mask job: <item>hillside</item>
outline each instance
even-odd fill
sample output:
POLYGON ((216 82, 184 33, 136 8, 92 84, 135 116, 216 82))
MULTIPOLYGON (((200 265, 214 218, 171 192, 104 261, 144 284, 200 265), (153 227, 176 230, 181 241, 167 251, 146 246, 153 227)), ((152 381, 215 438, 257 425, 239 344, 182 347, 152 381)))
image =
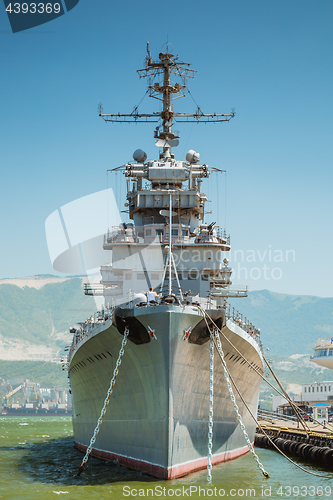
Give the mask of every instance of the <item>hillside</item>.
POLYGON ((275 355, 288 356, 296 354, 304 354, 311 355, 316 342, 319 337, 326 338, 333 334, 333 298, 323 298, 312 296, 303 296, 274 293, 266 290, 250 292, 248 298, 231 300, 231 305, 235 307, 257 327, 261 329, 261 336, 265 347, 269 347, 271 354, 275 355))
POLYGON ((45 276, 38 276, 27 279, 7 280, 0 280, 0 359, 7 360, 35 360, 52 361, 59 360, 60 353, 66 344, 70 342, 72 336, 69 332, 69 327, 74 323, 85 320, 95 309, 94 298, 83 295, 82 278, 61 278, 45 276))
MULTIPOLYGON (((58 385, 61 385, 65 387, 68 386, 67 373, 61 369, 61 365, 58 363, 31 361, 8 361, 0 360, 0 379, 6 380, 15 379, 27 379, 33 382, 37 382, 46 387, 50 387, 58 385)), ((1 400, 1 396, 5 395, 0 393, 0 402, 1 400)), ((7 389, 7 385, 5 385, 5 389, 7 389)))
MULTIPOLYGON (((20 365, 17 361, 42 362, 59 361, 63 347, 71 341, 70 326, 79 321, 85 320, 95 309, 94 299, 83 294, 82 285, 83 277, 70 277, 38 276, 22 279, 0 280, 0 360, 13 363, 1 363, 0 377, 5 375, 15 377, 15 372, 23 376, 23 366, 39 373, 45 371, 45 376, 52 377, 52 367, 44 365, 20 365)), ((300 384, 312 380, 319 381, 333 379, 330 370, 323 369, 311 363, 309 359, 318 338, 333 335, 333 298, 325 298, 279 294, 265 290, 251 292, 248 298, 229 301, 232 305, 257 326, 261 329, 261 336, 265 348, 269 347, 269 351, 265 351, 267 359, 273 359, 273 366, 280 378, 287 384, 300 384)), ((25 377, 30 378, 28 372, 25 377)))

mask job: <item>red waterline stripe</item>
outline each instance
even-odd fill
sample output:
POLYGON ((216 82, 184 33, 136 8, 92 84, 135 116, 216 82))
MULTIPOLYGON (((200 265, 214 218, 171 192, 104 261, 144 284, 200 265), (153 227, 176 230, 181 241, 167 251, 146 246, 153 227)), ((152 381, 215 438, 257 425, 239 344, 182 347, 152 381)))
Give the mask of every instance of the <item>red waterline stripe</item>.
MULTIPOLYGON (((172 479, 184 476, 190 473, 207 467, 207 457, 191 461, 171 467, 170 469, 144 461, 92 448, 92 456, 105 460, 112 461, 117 460, 121 464, 137 470, 143 471, 155 477, 163 479, 172 479)), ((247 446, 243 446, 245 447, 234 450, 221 453, 212 457, 212 464, 214 465, 237 458, 245 454, 249 451, 247 446)), ((86 452, 87 446, 80 443, 75 442, 75 446, 82 451, 86 452)))

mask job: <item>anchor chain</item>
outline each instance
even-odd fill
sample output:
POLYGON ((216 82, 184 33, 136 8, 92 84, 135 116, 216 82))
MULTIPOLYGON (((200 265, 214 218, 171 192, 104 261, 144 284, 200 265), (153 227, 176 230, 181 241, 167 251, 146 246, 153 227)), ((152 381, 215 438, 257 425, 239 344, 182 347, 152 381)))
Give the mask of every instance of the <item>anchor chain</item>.
POLYGON ((95 443, 100 426, 102 422, 107 409, 109 403, 110 397, 112 393, 122 360, 124 353, 124 349, 128 339, 129 331, 126 326, 124 333, 124 335, 116 364, 107 394, 106 398, 105 398, 103 407, 95 429, 89 445, 86 451, 86 453, 79 468, 77 475, 74 477, 79 477, 83 470, 87 461, 92 450, 93 444, 95 443))
MULTIPOLYGON (((251 411, 239 390, 236 385, 230 374, 229 373, 229 378, 230 378, 241 400, 258 427, 261 431, 267 438, 275 449, 291 463, 303 471, 311 475, 328 479, 332 479, 332 476, 329 476, 315 473, 302 467, 297 463, 292 460, 286 455, 277 446, 271 438, 265 431, 255 416, 251 411)), ((203 309, 199 307, 205 319, 207 327, 211 336, 212 334, 207 321, 207 316, 216 329, 216 334, 221 333, 224 337, 227 342, 241 355, 241 354, 230 341, 217 326, 214 322, 203 309)), ((252 367, 261 377, 266 382, 283 397, 283 394, 279 391, 266 379, 265 379, 255 367, 252 367)), ((249 364, 248 360, 242 355, 242 358, 249 364)), ((264 357, 267 365, 268 363, 264 357)), ((273 374, 275 379, 275 374, 273 374)), ((269 477, 268 475, 264 477, 269 477)))
POLYGON ((233 391, 229 377, 228 371, 225 360, 219 335, 217 329, 213 332, 210 331, 211 339, 215 339, 218 351, 221 358, 222 364, 227 385, 231 401, 232 401, 233 405, 239 425, 242 431, 250 452, 252 453, 254 459, 257 463, 259 468, 262 472, 265 477, 270 477, 259 459, 259 458, 255 452, 244 425, 239 410, 233 391))
POLYGON ((212 457, 213 435, 213 405, 214 375, 214 341, 212 337, 210 340, 210 363, 209 386, 209 409, 208 432, 208 453, 207 476, 207 480, 210 484, 212 479, 212 457))

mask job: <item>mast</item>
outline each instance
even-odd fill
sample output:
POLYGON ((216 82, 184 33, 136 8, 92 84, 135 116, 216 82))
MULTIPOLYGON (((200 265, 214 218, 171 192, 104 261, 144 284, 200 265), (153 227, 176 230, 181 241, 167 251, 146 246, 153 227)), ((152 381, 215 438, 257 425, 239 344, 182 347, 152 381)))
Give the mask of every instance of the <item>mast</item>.
POLYGON ((173 122, 221 122, 228 121, 235 116, 233 111, 229 114, 204 114, 198 106, 195 113, 179 113, 173 111, 172 101, 185 96, 186 84, 186 78, 194 78, 196 71, 189 68, 190 64, 179 60, 178 56, 169 53, 169 43, 166 44, 166 51, 159 54, 159 60, 152 60, 149 48, 149 42, 147 42, 147 49, 146 64, 145 68, 138 70, 139 78, 148 78, 148 88, 149 96, 163 102, 162 111, 149 114, 138 113, 138 106, 135 107, 132 113, 128 114, 102 114, 102 105, 100 105, 100 115, 106 122, 147 122, 156 123, 162 120, 162 126, 157 127, 154 134, 155 140, 155 144, 164 149, 159 158, 166 160, 173 157, 171 149, 179 144, 178 137, 172 131, 173 122), (182 84, 178 83, 172 84, 171 79, 172 74, 180 77, 182 84), (154 81, 160 76, 160 82, 154 81))
POLYGON ((172 240, 172 193, 170 190, 169 201, 169 256, 168 254, 169 260, 169 295, 171 295, 172 291, 172 240))

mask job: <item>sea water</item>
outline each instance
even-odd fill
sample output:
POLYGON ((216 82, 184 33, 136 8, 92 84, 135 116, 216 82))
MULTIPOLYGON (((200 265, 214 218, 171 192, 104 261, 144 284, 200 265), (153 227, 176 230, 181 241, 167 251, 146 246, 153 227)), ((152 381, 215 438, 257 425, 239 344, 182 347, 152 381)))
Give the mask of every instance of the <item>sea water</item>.
MULTIPOLYGON (((74 448, 71 418, 67 416, 18 416, 14 417, 0 417, 0 499, 21 500, 43 500, 63 498, 65 500, 108 500, 150 498, 156 499, 185 498, 191 499, 228 498, 284 499, 289 498, 333 498, 333 481, 305 473, 275 451, 256 448, 260 460, 271 477, 265 479, 258 467, 251 454, 214 467, 212 484, 207 484, 207 472, 204 470, 176 480, 166 481, 155 479, 147 474, 131 470, 118 464, 90 458, 80 478, 75 478, 84 454, 74 448)), ((313 473, 333 476, 328 470, 307 464, 295 459, 300 466, 313 473)))

